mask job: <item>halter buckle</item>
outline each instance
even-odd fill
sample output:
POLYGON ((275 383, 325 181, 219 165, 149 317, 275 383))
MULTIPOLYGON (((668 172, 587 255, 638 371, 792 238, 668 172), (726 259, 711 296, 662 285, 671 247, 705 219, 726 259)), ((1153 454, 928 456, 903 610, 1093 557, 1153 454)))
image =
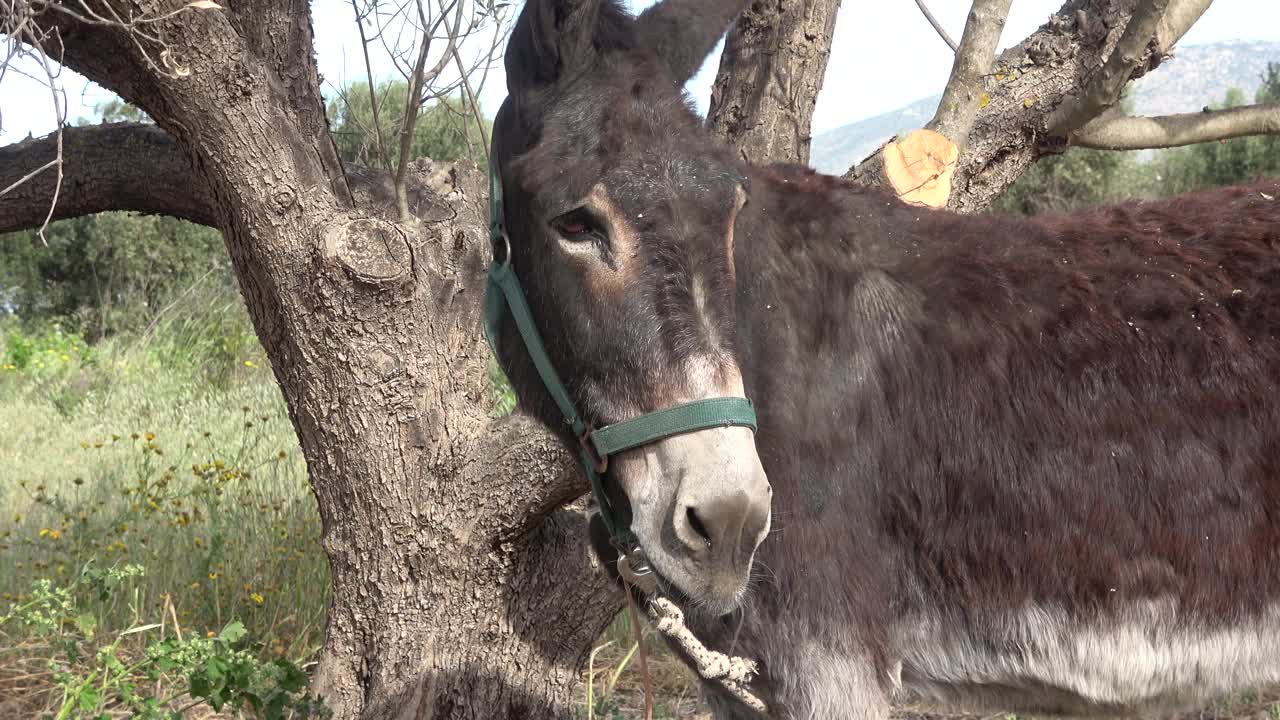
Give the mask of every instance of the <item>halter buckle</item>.
POLYGON ((643 549, 637 544, 624 545, 615 539, 610 540, 619 554, 616 565, 617 571, 627 585, 638 589, 647 595, 653 595, 657 590, 657 577, 643 549))
POLYGON ((585 428, 579 437, 580 443, 586 456, 591 462, 596 472, 602 475, 607 471, 608 463, 608 456, 601 456, 590 438, 595 429, 592 424, 587 423, 585 428))

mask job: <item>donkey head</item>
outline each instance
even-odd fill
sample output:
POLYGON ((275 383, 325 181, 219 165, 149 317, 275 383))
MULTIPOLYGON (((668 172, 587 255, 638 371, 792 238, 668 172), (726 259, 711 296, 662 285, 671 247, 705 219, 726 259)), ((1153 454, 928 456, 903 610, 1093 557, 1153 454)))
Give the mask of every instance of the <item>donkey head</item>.
MULTIPOLYGON (((510 257, 551 360, 584 417, 598 427, 702 398, 745 396, 735 350, 734 224, 748 194, 742 165, 709 139, 681 89, 740 9, 733 2, 668 0, 634 19, 610 0, 528 0, 513 31, 506 56, 509 96, 495 120, 494 160, 502 181, 510 257)), ((611 458, 605 483, 612 505, 631 508, 632 528, 668 592, 676 591, 711 612, 728 612, 745 593, 754 551, 769 531, 771 491, 748 428, 726 427, 676 435, 611 458)), ((524 405, 556 428, 564 428, 509 319, 501 331, 500 360, 524 405)))

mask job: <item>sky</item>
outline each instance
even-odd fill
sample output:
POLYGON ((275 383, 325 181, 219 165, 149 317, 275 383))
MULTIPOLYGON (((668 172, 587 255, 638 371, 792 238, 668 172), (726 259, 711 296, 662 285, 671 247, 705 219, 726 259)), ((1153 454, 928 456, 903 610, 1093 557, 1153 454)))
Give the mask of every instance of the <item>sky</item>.
MULTIPOLYGON (((928 24, 912 0, 845 0, 838 16, 831 56, 812 122, 815 134, 894 109, 942 90, 950 70, 951 52, 928 24)), ((364 78, 363 60, 349 0, 312 0, 317 56, 328 97, 341 83, 364 78)), ((1217 0, 1182 41, 1182 45, 1234 40, 1280 40, 1280 3, 1275 0, 1217 0)), ((55 129, 55 116, 48 88, 10 71, 0 84, 0 145, 16 142, 30 134, 40 136, 55 129)), ((1045 22, 1063 0, 1014 0, 999 47, 1012 46, 1045 22)), ((65 69, 58 79, 66 94, 68 119, 93 116, 98 105, 113 97, 109 92, 65 69)), ((960 39, 970 0, 928 0, 927 5, 953 38, 960 39)), ((700 111, 705 112, 720 54, 719 46, 687 87, 700 111)), ((499 62, 487 79, 480 94, 482 110, 491 117, 505 96, 505 79, 499 62)), ((371 60, 378 78, 392 77, 395 69, 385 53, 375 52, 371 60)), ((636 13, 654 3, 650 0, 627 0, 631 10, 636 13)), ((22 68, 30 72, 37 68, 28 64, 22 68)))

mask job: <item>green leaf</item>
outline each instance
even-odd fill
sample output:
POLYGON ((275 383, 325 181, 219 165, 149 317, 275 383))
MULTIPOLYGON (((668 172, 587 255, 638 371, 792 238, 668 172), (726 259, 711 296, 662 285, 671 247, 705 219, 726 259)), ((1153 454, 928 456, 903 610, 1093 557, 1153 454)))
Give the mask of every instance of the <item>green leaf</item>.
POLYGON ((295 693, 303 689, 307 683, 307 677, 305 673, 293 663, 289 661, 281 659, 277 659, 274 663, 281 672, 282 676, 279 683, 279 687, 286 692, 291 693, 295 693))
POLYGON ((274 696, 268 701, 264 714, 267 720, 282 720, 284 716, 284 712, 285 704, 288 699, 287 695, 283 693, 279 693, 274 696))
POLYGON ((86 685, 81 688, 78 699, 78 704, 81 710, 86 712, 91 711, 97 707, 100 701, 100 697, 97 688, 91 685, 86 685))
POLYGON ((97 622, 97 618, 91 614, 85 613, 76 617, 74 622, 78 630, 89 639, 93 638, 97 622))
POLYGON ((223 628, 220 634, 219 639, 228 644, 233 644, 241 639, 247 632, 242 622, 238 621, 233 621, 223 628))
POLYGON ((208 699, 212 690, 212 686, 207 676, 198 672, 192 674, 189 679, 190 683, 189 694, 195 698, 208 699))
POLYGON ((212 682, 216 682, 221 685, 228 672, 231 668, 226 659, 216 655, 208 658, 205 670, 206 675, 212 682))

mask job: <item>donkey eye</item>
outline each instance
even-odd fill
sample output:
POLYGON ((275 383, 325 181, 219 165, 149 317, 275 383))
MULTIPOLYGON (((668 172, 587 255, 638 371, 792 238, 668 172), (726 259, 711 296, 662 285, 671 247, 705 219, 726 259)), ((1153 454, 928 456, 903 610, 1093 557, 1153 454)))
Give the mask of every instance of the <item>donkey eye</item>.
POLYGON ((578 208, 554 219, 551 223, 554 229, 567 240, 574 242, 580 242, 603 241, 607 240, 607 235, 602 224, 585 208, 578 208))

